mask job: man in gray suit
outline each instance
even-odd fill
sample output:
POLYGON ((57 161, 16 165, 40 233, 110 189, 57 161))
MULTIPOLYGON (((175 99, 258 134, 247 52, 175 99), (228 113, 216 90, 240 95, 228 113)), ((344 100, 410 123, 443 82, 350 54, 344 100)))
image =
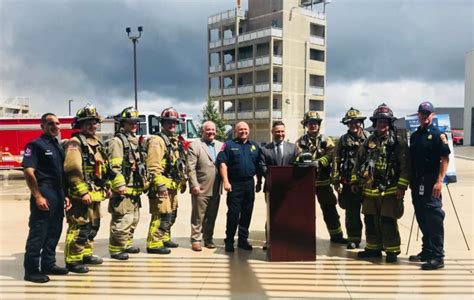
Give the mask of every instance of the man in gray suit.
MULTIPOLYGON (((272 131, 273 141, 263 147, 260 158, 260 162, 262 169, 263 174, 266 178, 267 170, 267 166, 281 166, 288 165, 293 162, 297 154, 297 150, 295 144, 287 142, 285 142, 285 124, 280 121, 275 121, 272 127, 272 131)), ((262 183, 261 176, 257 176, 256 192, 260 192, 262 183)), ((267 183, 266 180, 264 185, 265 199, 268 203, 268 190, 267 183)), ((262 249, 266 251, 267 245, 266 241, 262 249)), ((265 235, 267 235, 266 230, 265 231, 265 235)))
POLYGON ((220 196, 222 192, 221 180, 215 164, 216 157, 221 150, 223 144, 215 139, 216 133, 216 125, 211 121, 207 121, 203 124, 202 133, 202 138, 191 143, 188 149, 188 170, 190 191, 192 195, 191 230, 191 236, 192 250, 201 252, 202 248, 201 244, 204 240, 204 246, 211 249, 216 247, 213 241, 213 232, 219 206, 220 196))

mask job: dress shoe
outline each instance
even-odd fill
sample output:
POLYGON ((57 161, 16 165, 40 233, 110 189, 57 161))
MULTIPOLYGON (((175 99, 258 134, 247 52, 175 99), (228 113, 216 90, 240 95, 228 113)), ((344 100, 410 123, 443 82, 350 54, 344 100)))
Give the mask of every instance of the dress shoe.
POLYGON ((60 267, 56 265, 51 266, 53 267, 42 268, 42 269, 41 273, 47 275, 65 275, 69 272, 67 268, 60 267))
POLYGON ((424 270, 434 270, 442 268, 444 268, 444 260, 442 259, 432 259, 421 265, 421 269, 424 270))
POLYGON ((201 243, 199 242, 192 242, 192 247, 191 247, 193 251, 202 251, 201 243))
POLYGON ((385 260, 386 263, 396 263, 397 261, 397 254, 393 253, 387 253, 385 260))
POLYGON ((117 253, 111 254, 111 258, 118 260, 128 260, 129 258, 129 257, 128 253, 124 252, 119 252, 117 253))
POLYGON ((244 241, 240 242, 239 240, 238 244, 238 248, 240 248, 244 250, 251 251, 252 251, 253 248, 251 244, 246 241, 244 241))
POLYGON ((67 262, 66 267, 70 272, 77 273, 87 273, 89 272, 89 268, 84 264, 80 263, 68 263, 67 262))
POLYGON ((341 244, 347 244, 347 239, 342 236, 342 234, 340 235, 331 236, 330 240, 332 243, 341 244))
POLYGON ((171 241, 164 242, 164 246, 168 248, 175 248, 179 247, 179 244, 175 242, 170 240, 171 241))
POLYGON ((209 241, 211 242, 205 242, 204 245, 206 248, 211 249, 215 249, 216 247, 216 246, 213 241, 209 241))
POLYGON ((229 243, 226 243, 225 246, 225 252, 234 252, 234 245, 229 243))
POLYGON ((156 254, 168 254, 172 251, 168 248, 163 246, 164 247, 152 248, 147 248, 147 253, 156 254))
POLYGON ((85 264, 96 265, 101 264, 103 263, 103 259, 97 256, 93 255, 89 256, 84 256, 83 259, 83 263, 85 264))
POLYGON ((25 274, 24 279, 26 281, 28 281, 36 283, 45 283, 49 281, 50 279, 47 275, 39 273, 40 272, 34 272, 36 273, 31 273, 25 274))
POLYGON ((359 243, 355 242, 347 242, 347 249, 355 249, 359 248, 359 243))
POLYGON ((135 254, 140 253, 140 248, 136 247, 132 247, 134 246, 127 248, 124 250, 126 253, 132 254, 135 254))
POLYGON ((409 256, 409 261, 412 262, 424 262, 428 261, 427 257, 428 256, 424 254, 423 251, 417 254, 418 255, 413 255, 409 256))
POLYGON ((374 258, 372 257, 378 258, 382 257, 382 255, 381 250, 373 250, 365 249, 365 250, 358 252, 357 255, 360 258, 374 258))

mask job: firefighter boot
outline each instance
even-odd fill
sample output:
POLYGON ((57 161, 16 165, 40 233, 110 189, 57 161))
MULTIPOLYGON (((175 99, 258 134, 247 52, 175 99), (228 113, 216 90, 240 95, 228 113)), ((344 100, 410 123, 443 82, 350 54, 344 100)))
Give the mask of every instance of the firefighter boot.
POLYGON ((168 248, 163 246, 164 247, 152 248, 147 248, 147 253, 156 254, 168 254, 172 251, 168 248))
POLYGON ((84 264, 80 263, 68 263, 67 262, 66 267, 70 272, 75 273, 87 273, 89 272, 89 268, 84 264))
POLYGON ((111 253, 111 258, 118 260, 128 260, 129 258, 128 253, 124 252, 120 252, 112 254, 111 253))
POLYGON ((365 250, 358 252, 357 256, 360 258, 378 258, 382 257, 382 253, 381 250, 377 250, 365 249, 365 250))
POLYGON ((96 265, 101 264, 103 263, 103 259, 97 256, 93 255, 89 256, 84 256, 83 259, 83 263, 86 264, 96 265))

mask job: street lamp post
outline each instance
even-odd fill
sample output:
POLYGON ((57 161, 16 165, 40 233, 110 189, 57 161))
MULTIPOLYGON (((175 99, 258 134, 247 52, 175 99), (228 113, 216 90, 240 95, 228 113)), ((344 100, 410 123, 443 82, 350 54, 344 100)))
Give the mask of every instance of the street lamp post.
POLYGON ((71 103, 75 100, 71 99, 69 100, 68 100, 69 114, 70 117, 71 115, 71 103))
POLYGON ((135 101, 135 109, 139 110, 138 109, 137 92, 137 74, 136 55, 136 45, 138 41, 138 40, 141 36, 143 30, 143 26, 138 26, 138 32, 139 32, 138 36, 132 36, 130 35, 131 31, 130 27, 127 27, 126 30, 128 36, 131 41, 132 39, 133 47, 134 67, 134 81, 135 101))

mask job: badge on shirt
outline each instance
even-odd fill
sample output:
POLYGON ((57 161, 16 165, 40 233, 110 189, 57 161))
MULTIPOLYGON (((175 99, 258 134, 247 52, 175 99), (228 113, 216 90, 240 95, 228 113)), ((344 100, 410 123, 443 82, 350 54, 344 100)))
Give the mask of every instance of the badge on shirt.
POLYGON ((24 156, 27 157, 31 156, 32 154, 32 149, 29 147, 28 146, 25 150, 24 156))
POLYGON ((49 156, 53 155, 53 152, 52 151, 48 149, 47 151, 46 149, 46 153, 45 151, 44 155, 49 156))
POLYGON ((78 146, 76 144, 72 144, 68 146, 67 150, 73 151, 77 151, 78 150, 78 146))
POLYGON ((428 135, 427 139, 430 140, 432 140, 432 135, 430 135, 432 134, 428 135))
POLYGON ((448 144, 448 142, 447 138, 445 134, 441 134, 440 137, 443 143, 444 144, 448 144))
POLYGON ((254 145, 251 146, 251 151, 256 151, 256 146, 254 145))

